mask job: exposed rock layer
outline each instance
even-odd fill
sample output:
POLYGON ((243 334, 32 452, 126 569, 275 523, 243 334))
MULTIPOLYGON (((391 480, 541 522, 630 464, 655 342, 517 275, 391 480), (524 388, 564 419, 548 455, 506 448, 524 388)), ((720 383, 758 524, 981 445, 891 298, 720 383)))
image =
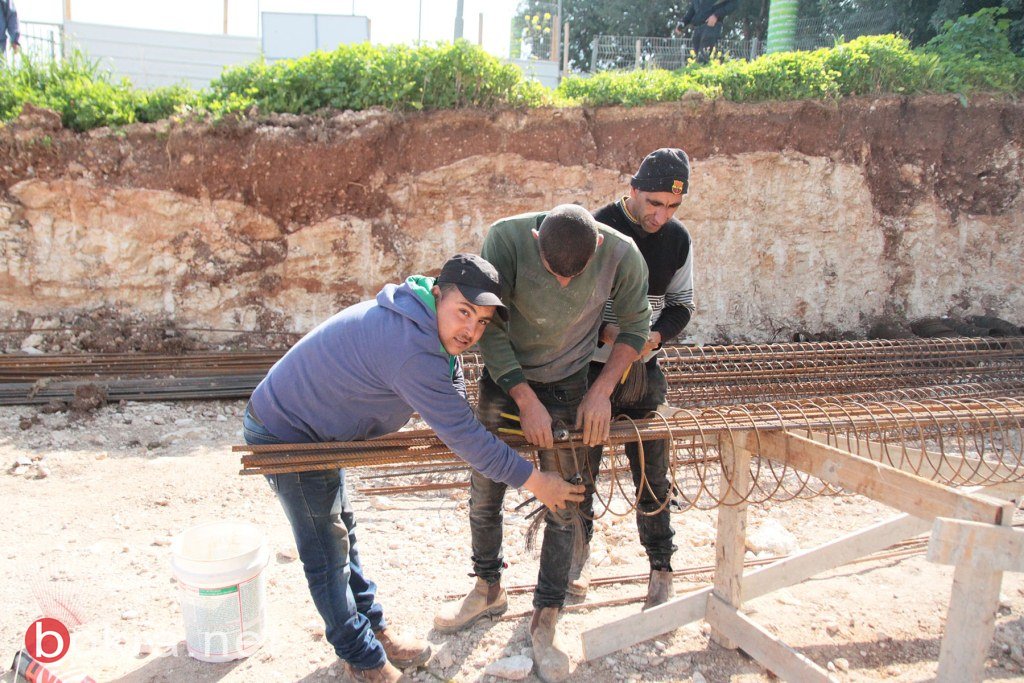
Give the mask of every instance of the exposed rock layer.
POLYGON ((629 175, 646 152, 661 146, 682 146, 694 159, 693 189, 679 212, 695 240, 697 313, 688 331, 695 339, 785 339, 795 330, 863 332, 881 317, 984 313, 1021 321, 1024 301, 1018 270, 1024 256, 1024 208, 1021 200, 1024 105, 992 99, 964 105, 952 96, 920 98, 742 105, 698 101, 631 109, 437 112, 411 115, 375 111, 322 118, 274 117, 263 123, 141 125, 80 135, 59 129, 45 112, 31 111, 0 134, 0 319, 24 319, 107 306, 196 326, 244 330, 304 330, 338 309, 411 272, 431 272, 456 250, 478 250, 489 223, 503 216, 574 201, 592 209, 624 193, 629 175))

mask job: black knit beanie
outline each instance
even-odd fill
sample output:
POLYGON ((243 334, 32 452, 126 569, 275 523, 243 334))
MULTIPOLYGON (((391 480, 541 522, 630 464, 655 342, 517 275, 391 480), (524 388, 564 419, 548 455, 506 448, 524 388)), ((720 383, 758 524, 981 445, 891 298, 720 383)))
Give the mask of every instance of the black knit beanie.
POLYGON ((669 192, 680 195, 688 193, 689 183, 690 163, 687 155, 683 150, 674 148, 661 148, 647 155, 641 164, 637 172, 631 179, 631 185, 638 190, 648 192, 669 192))

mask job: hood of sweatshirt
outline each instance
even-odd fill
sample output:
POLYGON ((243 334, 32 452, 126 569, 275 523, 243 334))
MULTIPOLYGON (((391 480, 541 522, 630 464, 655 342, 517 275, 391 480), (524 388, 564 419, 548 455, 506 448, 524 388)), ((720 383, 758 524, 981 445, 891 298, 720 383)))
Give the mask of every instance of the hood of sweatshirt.
POLYGON ((435 282, 435 278, 419 275, 411 275, 400 285, 388 284, 377 294, 376 301, 379 306, 392 310, 411 320, 421 329, 438 339, 438 351, 449 360, 450 368, 454 369, 455 358, 447 353, 438 337, 436 306, 436 300, 432 292, 435 282))

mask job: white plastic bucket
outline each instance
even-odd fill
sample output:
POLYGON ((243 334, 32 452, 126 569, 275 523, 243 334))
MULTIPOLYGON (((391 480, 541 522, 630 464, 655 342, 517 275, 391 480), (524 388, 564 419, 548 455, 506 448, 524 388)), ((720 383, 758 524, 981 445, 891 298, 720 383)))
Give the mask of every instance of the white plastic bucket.
POLYGON ((250 522, 222 521, 200 525, 186 530, 174 538, 171 546, 173 573, 180 586, 180 600, 186 628, 187 649, 191 656, 204 662, 224 662, 249 656, 262 645, 265 633, 265 569, 270 558, 265 537, 260 528, 250 522))

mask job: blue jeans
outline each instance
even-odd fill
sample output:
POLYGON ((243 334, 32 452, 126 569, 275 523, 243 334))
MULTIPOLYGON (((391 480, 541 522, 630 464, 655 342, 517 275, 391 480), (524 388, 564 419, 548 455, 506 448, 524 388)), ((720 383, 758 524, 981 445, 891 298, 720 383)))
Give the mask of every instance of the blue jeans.
MULTIPOLYGON (((373 633, 386 627, 382 607, 375 599, 376 585, 363 575, 355 532, 356 524, 346 491, 344 471, 336 469, 270 475, 266 477, 281 504, 290 523, 312 599, 326 626, 325 635, 339 657, 358 669, 370 669, 382 666, 386 660, 384 649, 373 633)), ((272 435, 247 406, 244 418, 244 437, 247 444, 276 444, 283 443, 272 435)))
MULTIPOLYGON (((671 570, 671 559, 676 547, 673 543, 674 532, 671 526, 670 507, 666 502, 671 494, 671 488, 668 476, 669 440, 642 441, 644 458, 641 466, 639 443, 634 442, 625 444, 624 450, 628 460, 637 497, 636 520, 639 538, 647 553, 651 570, 671 570)), ((613 416, 624 415, 634 419, 644 419, 665 401, 668 387, 667 380, 656 359, 644 364, 647 375, 647 392, 637 403, 627 404, 612 402, 613 416)), ((605 365, 592 362, 590 370, 591 382, 598 376, 605 365)))
MULTIPOLYGON (((564 605, 575 536, 575 518, 581 514, 585 524, 591 523, 593 511, 593 480, 589 473, 596 472, 600 450, 579 446, 574 450, 565 448, 539 451, 540 470, 558 472, 568 481, 578 472, 586 485, 585 501, 579 505, 573 504, 556 514, 547 510, 538 578, 533 600, 535 609, 564 605)), ((507 486, 489 479, 474 470, 471 475, 470 512, 474 574, 490 583, 499 581, 504 563, 502 553, 502 504, 507 486)), ((574 427, 576 418, 576 411, 588 388, 586 371, 563 380, 547 384, 531 382, 530 386, 547 409, 555 426, 574 427)), ((518 409, 513 400, 485 374, 479 383, 478 419, 492 432, 502 426, 515 426, 499 416, 501 412, 516 414, 518 409)))

